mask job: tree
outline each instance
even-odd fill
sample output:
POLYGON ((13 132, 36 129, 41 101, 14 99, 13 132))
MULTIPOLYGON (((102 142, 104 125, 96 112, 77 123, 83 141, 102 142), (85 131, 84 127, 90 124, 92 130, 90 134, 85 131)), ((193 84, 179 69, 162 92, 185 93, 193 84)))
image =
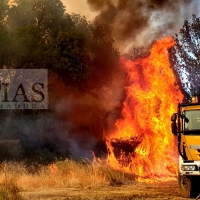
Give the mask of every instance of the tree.
POLYGON ((179 34, 176 34, 174 38, 176 43, 174 47, 171 48, 170 52, 170 56, 173 68, 177 76, 182 87, 182 91, 186 98, 187 98, 200 90, 200 18, 198 18, 194 14, 191 22, 187 19, 186 19, 182 28, 180 29, 179 34))
MULTIPOLYGON (((47 69, 61 79, 68 86, 79 90, 79 92, 75 92, 74 99, 76 107, 73 112, 65 110, 65 113, 57 113, 54 117, 52 112, 47 115, 43 111, 39 114, 33 110, 25 112, 17 111, 10 117, 22 123, 18 123, 15 129, 20 138, 25 138, 26 143, 28 140, 28 136, 33 137, 26 134, 18 124, 32 124, 29 120, 29 116, 33 120, 33 125, 39 119, 44 116, 53 120, 59 116, 69 114, 71 120, 70 124, 74 125, 80 133, 88 132, 92 135, 100 135, 103 128, 103 123, 107 109, 98 102, 102 102, 103 97, 98 98, 103 92, 107 92, 105 85, 111 82, 113 73, 118 70, 119 53, 114 47, 114 42, 110 36, 109 32, 105 26, 88 22, 85 17, 74 14, 70 15, 65 12, 65 8, 60 0, 15 0, 17 4, 13 4, 8 10, 6 7, 2 8, 0 2, 0 10, 2 9, 6 15, 4 22, 0 31, 0 67, 14 68, 19 69, 28 69, 32 68, 36 69, 43 68, 47 69), (20 114, 26 113, 28 121, 21 121, 20 114), (89 118, 85 118, 85 114, 89 108, 89 118), (72 115, 76 115, 74 118, 79 120, 73 122, 72 115), (76 100, 81 98, 82 102, 76 100), (81 111, 77 114, 77 109, 81 111)), ((62 108, 64 108, 63 97, 68 101, 65 92, 60 88, 60 84, 55 85, 54 89, 63 94, 56 99, 54 105, 61 99, 62 108)), ((52 123, 52 129, 44 130, 49 135, 49 130, 52 135, 59 132, 55 128, 54 123, 52 123)), ((50 144, 51 148, 55 144, 50 142, 46 142, 46 138, 39 138, 33 141, 37 141, 37 147, 39 142, 45 140, 44 144, 50 144)), ((39 129, 37 133, 44 135, 39 129)), ((109 101, 109 111, 112 106, 109 101)), ((33 133, 34 129, 27 131, 33 133)), ((13 78, 18 80, 18 75, 13 78)), ((65 121, 65 125, 70 122, 65 121)))
POLYGON ((5 51, 5 50, 7 47, 9 42, 8 33, 6 29, 6 18, 7 12, 9 8, 8 4, 8 0, 1 0, 0 3, 0 63, 1 67, 4 63, 3 61, 4 61, 6 56, 5 51))
POLYGON ((7 29, 9 37, 8 47, 1 50, 6 56, 2 62, 9 68, 45 68, 57 74, 68 85, 75 86, 76 88, 90 90, 105 85, 111 78, 111 74, 118 64, 118 51, 114 48, 112 39, 108 36, 106 28, 104 26, 88 22, 85 17, 76 14, 70 15, 65 12, 65 8, 60 0, 16 0, 16 4, 10 7, 7 13, 7 29))
POLYGON ((86 18, 76 14, 71 16, 74 23, 76 32, 82 34, 85 40, 83 48, 84 56, 83 60, 86 67, 86 72, 87 70, 86 76, 87 88, 92 90, 103 86, 109 83, 112 79, 112 75, 117 69, 118 71, 119 54, 118 50, 114 46, 114 41, 109 35, 109 31, 107 26, 101 25, 97 23, 91 23, 86 20, 86 18))
POLYGON ((0 22, 2 23, 5 19, 8 8, 9 8, 8 4, 8 0, 1 0, 0 3, 0 22))
POLYGON ((65 10, 63 4, 58 0, 50 0, 52 1, 44 0, 16 0, 16 5, 14 5, 9 9, 7 22, 10 29, 10 38, 12 49, 8 54, 10 53, 9 59, 7 63, 8 66, 13 68, 45 68, 53 61, 50 59, 53 52, 52 40, 57 32, 60 31, 65 24, 62 24, 64 20, 65 14, 65 10))

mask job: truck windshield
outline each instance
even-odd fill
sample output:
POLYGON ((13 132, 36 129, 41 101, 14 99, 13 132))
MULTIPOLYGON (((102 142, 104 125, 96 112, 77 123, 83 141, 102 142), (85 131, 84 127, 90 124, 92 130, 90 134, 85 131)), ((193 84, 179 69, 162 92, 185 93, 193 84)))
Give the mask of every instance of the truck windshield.
POLYGON ((183 130, 187 131, 188 130, 197 130, 199 129, 200 131, 200 110, 192 110, 188 111, 184 111, 183 116, 182 114, 183 124, 183 130))

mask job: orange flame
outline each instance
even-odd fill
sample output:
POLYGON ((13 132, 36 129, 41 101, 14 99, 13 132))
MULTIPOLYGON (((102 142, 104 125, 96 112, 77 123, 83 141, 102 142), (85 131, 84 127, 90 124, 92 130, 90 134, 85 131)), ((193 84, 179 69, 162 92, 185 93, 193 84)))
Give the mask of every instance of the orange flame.
POLYGON ((183 99, 183 96, 176 84, 176 80, 173 71, 170 67, 169 57, 167 49, 171 47, 175 44, 174 40, 170 37, 167 37, 159 41, 156 41, 152 48, 148 57, 143 59, 139 59, 133 62, 124 58, 120 58, 127 72, 129 85, 126 89, 127 93, 127 97, 123 104, 122 116, 124 117, 116 122, 116 131, 107 138, 107 145, 109 152, 107 160, 112 167, 136 174, 138 176, 138 180, 142 180, 145 178, 152 180, 155 178, 169 178, 175 176, 177 168, 177 152, 174 137, 171 132, 171 125, 170 118, 172 113, 176 112, 177 103, 183 99))
POLYGON ((57 175, 56 174, 58 173, 58 169, 56 165, 54 164, 49 164, 48 166, 51 174, 57 175))

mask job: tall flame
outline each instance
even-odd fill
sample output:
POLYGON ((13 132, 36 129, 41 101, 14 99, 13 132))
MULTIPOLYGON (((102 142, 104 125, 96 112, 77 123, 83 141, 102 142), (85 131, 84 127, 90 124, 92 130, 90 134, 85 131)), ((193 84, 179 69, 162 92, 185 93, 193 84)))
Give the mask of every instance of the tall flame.
POLYGON ((107 139, 107 146, 109 150, 109 154, 107 160, 112 167, 136 174, 140 179, 147 178, 172 177, 176 174, 177 164, 177 154, 174 136, 172 134, 170 129, 171 125, 170 118, 172 113, 176 112, 177 103, 181 101, 183 97, 176 83, 176 79, 170 66, 169 57, 167 49, 171 47, 175 44, 174 40, 170 37, 166 37, 159 41, 156 41, 150 51, 150 55, 146 58, 132 61, 121 58, 124 67, 127 72, 129 85, 126 89, 127 95, 123 105, 122 115, 123 117, 116 122, 116 130, 107 139))

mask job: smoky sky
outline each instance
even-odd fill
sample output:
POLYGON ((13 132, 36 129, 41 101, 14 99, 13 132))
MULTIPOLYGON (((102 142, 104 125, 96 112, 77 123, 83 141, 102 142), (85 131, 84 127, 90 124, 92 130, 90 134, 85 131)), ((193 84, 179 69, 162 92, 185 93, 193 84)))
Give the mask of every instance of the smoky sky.
POLYGON ((99 12, 99 15, 94 19, 98 22, 102 24, 107 24, 111 30, 111 34, 115 41, 116 46, 120 49, 121 52, 125 51, 132 46, 146 46, 150 45, 155 40, 165 36, 171 35, 176 32, 181 28, 183 24, 185 19, 190 17, 198 11, 195 4, 196 0, 87 0, 87 2, 90 6, 91 10, 99 12))

